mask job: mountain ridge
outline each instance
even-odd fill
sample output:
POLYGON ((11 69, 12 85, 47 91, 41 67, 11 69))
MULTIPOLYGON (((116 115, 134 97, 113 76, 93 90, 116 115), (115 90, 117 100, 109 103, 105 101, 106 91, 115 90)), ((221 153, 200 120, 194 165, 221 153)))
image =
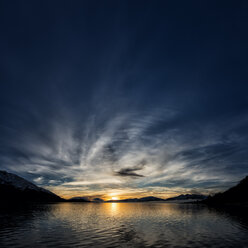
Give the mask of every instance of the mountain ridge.
POLYGON ((228 205, 239 204, 243 205, 247 204, 248 206, 248 176, 247 176, 243 179, 236 185, 221 193, 218 193, 212 196, 210 196, 206 199, 200 202, 210 205, 228 205))
POLYGON ((2 201, 7 202, 17 202, 15 201, 22 202, 49 202, 64 201, 64 199, 63 199, 52 192, 41 187, 39 187, 25 179, 15 174, 0 170, 0 197, 2 201))
POLYGON ((182 195, 178 195, 178 196, 165 199, 165 201, 169 201, 182 200, 203 200, 207 198, 207 196, 200 194, 180 194, 182 195))

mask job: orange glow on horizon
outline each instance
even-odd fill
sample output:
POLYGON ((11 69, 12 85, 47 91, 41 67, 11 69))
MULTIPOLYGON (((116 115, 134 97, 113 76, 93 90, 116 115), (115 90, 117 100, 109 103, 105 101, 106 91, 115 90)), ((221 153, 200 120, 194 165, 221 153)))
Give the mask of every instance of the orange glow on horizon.
POLYGON ((95 198, 100 198, 104 200, 105 201, 113 200, 113 201, 117 200, 121 200, 131 198, 140 198, 145 197, 152 196, 164 199, 177 196, 180 194, 186 194, 191 192, 189 192, 184 190, 176 192, 171 191, 173 192, 168 191, 164 192, 153 192, 155 191, 148 192, 150 191, 144 192, 126 192, 123 190, 115 192, 98 191, 75 190, 73 189, 61 187, 60 186, 54 187, 44 187, 61 197, 65 199, 69 199, 73 197, 88 197, 91 201, 95 198))

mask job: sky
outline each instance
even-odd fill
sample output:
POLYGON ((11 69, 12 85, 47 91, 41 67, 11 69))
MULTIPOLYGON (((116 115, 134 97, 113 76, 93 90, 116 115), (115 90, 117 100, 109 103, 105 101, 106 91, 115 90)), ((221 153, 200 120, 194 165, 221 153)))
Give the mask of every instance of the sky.
POLYGON ((184 193, 200 193, 207 194, 221 191, 235 184, 248 174, 248 45, 248 5, 247 1, 109 1, 7 1, 0 1, 0 169, 17 174, 66 198, 76 196, 101 197, 105 199, 144 196, 152 195, 164 198, 184 193))

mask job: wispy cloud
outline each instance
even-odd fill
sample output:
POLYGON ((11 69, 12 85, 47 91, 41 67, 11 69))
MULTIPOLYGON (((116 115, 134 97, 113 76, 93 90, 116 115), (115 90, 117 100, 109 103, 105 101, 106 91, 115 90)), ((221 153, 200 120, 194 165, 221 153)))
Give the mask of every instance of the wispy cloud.
MULTIPOLYGON (((22 141, 22 147, 18 141, 9 142, 7 147, 2 152, 1 160, 6 168, 31 179, 39 185, 53 187, 54 190, 58 189, 74 193, 82 191, 86 193, 100 191, 102 187, 109 191, 127 190, 126 186, 138 192, 142 187, 145 191, 157 189, 156 194, 172 192, 179 186, 186 191, 190 189, 199 192, 207 192, 217 190, 224 185, 230 185, 241 178, 242 174, 246 172, 245 158, 247 158, 244 148, 247 140, 242 140, 239 135, 228 134, 230 128, 223 128, 220 132, 218 127, 215 126, 206 131, 206 125, 203 130, 199 128, 183 135, 187 129, 166 128, 151 136, 149 132, 152 127, 156 127, 163 117, 169 123, 179 116, 175 114, 164 117, 156 113, 148 113, 144 116, 118 113, 116 117, 109 118, 100 125, 91 118, 84 125, 83 131, 77 132, 80 128, 69 123, 54 122, 53 129, 46 130, 53 136, 51 143, 44 143, 36 131, 32 131, 29 135, 16 138, 22 141), (223 140, 223 135, 228 135, 228 139, 223 140), (197 135, 198 139, 193 138, 197 135)), ((237 133, 238 129, 233 125, 232 129, 237 133)), ((239 120, 236 126, 240 125, 239 120)))

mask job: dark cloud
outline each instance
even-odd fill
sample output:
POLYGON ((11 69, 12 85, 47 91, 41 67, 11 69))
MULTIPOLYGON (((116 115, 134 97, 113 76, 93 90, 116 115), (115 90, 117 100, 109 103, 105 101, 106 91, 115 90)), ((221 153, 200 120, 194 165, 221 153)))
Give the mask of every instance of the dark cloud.
POLYGON ((139 167, 141 166, 136 166, 138 167, 128 168, 124 168, 116 172, 115 171, 115 175, 123 177, 144 177, 144 175, 142 175, 135 172, 143 169, 143 166, 139 167))

